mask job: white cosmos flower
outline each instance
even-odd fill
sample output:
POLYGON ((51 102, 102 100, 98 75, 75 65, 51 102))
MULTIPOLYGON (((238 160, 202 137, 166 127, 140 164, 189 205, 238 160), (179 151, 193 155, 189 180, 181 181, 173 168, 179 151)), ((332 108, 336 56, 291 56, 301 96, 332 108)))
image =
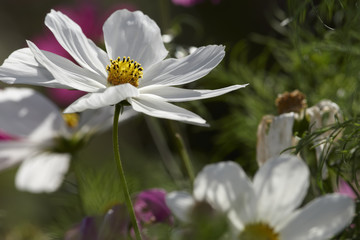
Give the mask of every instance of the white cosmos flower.
POLYGON ((13 52, 0 68, 0 80, 9 84, 17 83, 39 85, 48 87, 78 89, 89 93, 77 100, 66 109, 66 113, 80 112, 86 109, 95 109, 127 101, 135 111, 141 112, 156 117, 164 118, 197 124, 205 124, 205 120, 189 111, 174 105, 168 102, 182 102, 215 97, 246 86, 247 85, 235 85, 215 90, 193 90, 174 87, 195 81, 209 73, 224 57, 224 46, 211 45, 199 48, 189 55, 180 59, 165 59, 168 53, 164 46, 159 28, 154 21, 140 11, 132 12, 125 10, 119 10, 113 13, 106 21, 103 26, 104 38, 107 53, 97 46, 83 34, 82 30, 76 23, 60 12, 52 10, 46 17, 45 24, 53 33, 60 44, 76 61, 78 65, 60 56, 38 49, 32 42, 27 41, 29 47, 13 52))
MULTIPOLYGON (((257 140, 256 155, 259 166, 261 166, 267 159, 288 153, 293 149, 289 149, 296 145, 301 138, 293 133, 298 130, 299 126, 306 128, 306 123, 310 126, 309 131, 311 133, 315 132, 315 131, 332 125, 343 120, 342 112, 337 104, 329 100, 323 100, 309 108, 303 107, 301 113, 295 112, 286 112, 277 116, 269 115, 264 116, 258 126, 257 135, 257 140)), ((313 139, 313 144, 315 147, 316 159, 320 165, 322 154, 327 152, 332 149, 332 144, 329 144, 329 138, 334 132, 330 130, 325 132, 313 139)), ((326 163, 322 168, 322 175, 325 179, 328 175, 326 163)), ((341 131, 333 140, 337 140, 342 136, 341 131)))
POLYGON ((180 219, 188 221, 191 212, 197 201, 206 201, 216 210, 226 213, 230 222, 232 231, 232 239, 281 240, 313 240, 328 239, 346 227, 351 221, 355 213, 355 203, 348 197, 337 194, 329 194, 318 198, 306 204, 303 208, 299 208, 307 192, 309 184, 309 170, 306 164, 296 156, 282 155, 265 162, 255 175, 253 181, 249 180, 241 167, 233 162, 223 162, 206 166, 198 175, 194 183, 194 192, 192 196, 183 192, 172 192, 167 197, 167 204, 176 216, 180 219))
MULTIPOLYGON (((111 127, 112 123, 113 107, 109 107, 96 110, 89 110, 82 113, 79 118, 77 114, 66 114, 64 119, 59 109, 50 101, 32 89, 18 88, 8 88, 0 91, 0 133, 6 133, 9 137, 5 140, 0 138, 0 170, 6 169, 19 163, 21 163, 20 167, 17 173, 15 182, 18 189, 33 192, 53 192, 61 185, 64 175, 68 170, 72 153, 78 149, 92 134, 101 132, 111 127)), ((131 116, 131 112, 127 111, 123 114, 121 119, 131 116)))

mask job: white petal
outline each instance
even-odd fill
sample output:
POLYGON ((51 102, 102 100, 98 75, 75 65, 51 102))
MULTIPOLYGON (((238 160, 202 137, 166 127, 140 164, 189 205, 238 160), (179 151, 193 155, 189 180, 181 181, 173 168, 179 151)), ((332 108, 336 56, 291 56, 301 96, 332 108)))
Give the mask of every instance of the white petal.
POLYGON ((228 218, 230 223, 231 231, 237 235, 243 230, 244 226, 248 223, 253 223, 257 221, 256 216, 256 212, 257 202, 255 194, 253 190, 254 189, 249 189, 240 194, 232 204, 232 205, 228 212, 228 218))
POLYGON ((335 194, 331 194, 314 200, 307 205, 299 212, 295 218, 294 218, 280 231, 281 239, 286 240, 319 240, 328 239, 345 228, 351 221, 355 214, 355 205, 352 199, 346 196, 335 194))
POLYGON ((309 170, 306 164, 298 157, 290 155, 281 155, 279 157, 267 160, 265 164, 259 169, 254 178, 254 187, 258 200, 258 220, 271 223, 274 226, 280 222, 285 216, 289 214, 300 205, 306 195, 309 184, 309 170))
MULTIPOLYGON (((65 122, 63 119, 59 119, 59 112, 55 112, 57 113, 51 113, 45 118, 38 122, 39 125, 34 129, 33 130, 29 136, 28 135, 29 140, 36 142, 46 141, 47 146, 48 145, 52 145, 52 142, 54 138, 55 138, 65 130, 67 126, 66 127, 65 122)), ((25 124, 28 122, 24 123, 25 124)))
MULTIPOLYGON (((114 106, 104 107, 99 109, 91 110, 86 110, 81 114, 78 132, 83 132, 81 133, 86 134, 99 133, 105 131, 112 127, 113 122, 114 110, 114 106)), ((125 107, 119 118, 119 123, 125 121, 138 113, 130 107, 125 107)))
MULTIPOLYGON (((322 100, 316 105, 306 109, 306 114, 310 119, 311 132, 313 132, 320 128, 322 128, 336 123, 337 122, 342 122, 343 118, 342 113, 339 106, 335 103, 329 100, 322 100)), ((316 158, 320 166, 321 156, 322 154, 331 151, 332 145, 326 143, 328 138, 332 133, 332 131, 327 131, 317 137, 313 141, 313 145, 315 146, 316 154, 316 158)), ((322 175, 323 179, 327 178, 328 174, 328 170, 326 164, 323 164, 322 169, 322 175)), ((334 140, 335 141, 341 137, 343 133, 339 133, 334 140)))
POLYGON ((58 11, 51 10, 51 12, 46 16, 45 21, 46 26, 52 31, 55 37, 62 47, 83 67, 91 71, 97 72, 100 75, 106 78, 107 75, 106 70, 106 66, 109 62, 108 56, 103 50, 98 47, 89 39, 84 35, 80 27, 73 21, 65 15, 58 11))
POLYGON ((165 99, 170 102, 180 102, 196 100, 210 98, 219 96, 227 93, 247 86, 248 84, 243 85, 235 85, 215 90, 195 90, 178 88, 174 87, 164 86, 150 86, 142 88, 138 91, 143 94, 153 94, 161 97, 165 99))
POLYGON ((270 158, 279 156, 282 153, 284 153, 284 150, 296 144, 295 138, 293 136, 293 127, 295 119, 295 113, 291 112, 292 113, 286 113, 275 117, 267 115, 263 117, 258 127, 257 134, 257 145, 256 150, 257 152, 256 157, 260 167, 263 163, 270 158))
POLYGON ((194 198, 189 194, 185 192, 172 192, 166 195, 166 203, 169 208, 174 215, 179 219, 184 222, 189 222, 191 221, 190 217, 192 209, 194 208, 195 202, 194 198))
POLYGON ((104 107, 97 109, 92 109, 83 111, 80 116, 80 120, 79 125, 76 132, 80 132, 85 135, 88 134, 92 134, 100 131, 104 131, 111 127, 112 125, 113 118, 114 112, 114 107, 112 106, 106 106, 108 107, 104 107))
POLYGON ((166 85, 171 86, 180 85, 192 82, 199 79, 204 76, 208 74, 212 69, 218 65, 223 58, 225 54, 224 50, 224 46, 210 45, 208 46, 199 48, 191 54, 185 57, 178 59, 167 59, 159 63, 154 65, 149 69, 144 68, 144 78, 140 82, 140 87, 152 85, 166 85))
POLYGON ((133 59, 142 65, 145 70, 147 67, 164 59, 168 53, 164 46, 159 28, 154 21, 140 11, 130 12, 124 9, 125 10, 119 10, 113 13, 106 21, 103 27, 104 37, 106 48, 110 58, 115 59, 118 57, 122 58, 124 56, 133 59))
POLYGON ((185 109, 176 106, 166 102, 158 97, 154 95, 145 94, 141 94, 139 97, 135 98, 127 99, 132 106, 134 110, 151 116, 156 117, 174 120, 180 121, 193 124, 203 125, 207 122, 197 115, 185 109))
POLYGON ((34 193, 47 192, 53 192, 57 190, 63 181, 64 175, 67 171, 69 167, 71 155, 67 154, 43 153, 44 154, 33 156, 31 159, 30 157, 25 161, 21 165, 16 175, 15 183, 17 188, 20 190, 27 191, 34 193))
POLYGON ((134 97, 138 96, 138 89, 130 84, 121 84, 121 85, 109 87, 104 90, 98 91, 100 92, 90 93, 80 98, 73 103, 67 108, 65 109, 65 113, 77 112, 81 112, 87 109, 95 109, 116 104, 128 98, 134 97))
POLYGON ((29 48, 24 48, 15 51, 5 60, 3 64, 0 68, 0 80, 8 84, 27 84, 43 86, 47 87, 64 88, 70 88, 69 86, 65 85, 54 79, 53 75, 44 67, 38 63, 33 54, 29 48))
POLYGON ((57 81, 65 85, 67 85, 73 88, 87 92, 93 92, 99 89, 105 88, 106 79, 88 70, 82 68, 76 65, 69 60, 60 56, 51 53, 46 51, 40 51, 31 41, 27 41, 28 45, 35 57, 38 62, 45 67, 55 77, 57 81))
POLYGON ((37 152, 37 146, 27 141, 16 140, 14 141, 0 141, 0 170, 2 170, 10 167, 24 160, 25 158, 34 153, 37 152))
POLYGON ((252 187, 250 182, 242 168, 237 164, 233 162, 219 162, 221 163, 212 164, 205 166, 202 170, 197 176, 194 182, 194 198, 198 201, 205 201, 212 205, 216 210, 224 212, 227 211, 238 197, 240 195, 246 192, 252 191, 252 187))
POLYGON ((58 108, 50 101, 32 89, 24 88, 7 88, 0 91, 0 115, 0 129, 5 132, 16 137, 28 137, 38 132, 36 139, 40 141, 54 135, 64 124, 64 123, 58 108))

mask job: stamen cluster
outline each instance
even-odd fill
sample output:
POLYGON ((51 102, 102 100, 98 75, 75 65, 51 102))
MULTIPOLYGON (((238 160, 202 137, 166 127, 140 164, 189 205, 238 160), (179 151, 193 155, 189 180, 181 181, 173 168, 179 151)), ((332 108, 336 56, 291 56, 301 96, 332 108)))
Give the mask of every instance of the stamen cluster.
POLYGON ((116 60, 110 60, 111 65, 107 65, 106 69, 108 73, 108 77, 107 80, 109 85, 111 86, 115 86, 121 84, 129 83, 137 88, 139 84, 139 79, 143 77, 143 69, 140 64, 133 60, 128 57, 127 58, 123 57, 122 60, 119 56, 116 60))
POLYGON ((273 228, 268 225, 264 223, 258 222, 260 223, 255 223, 246 225, 243 231, 240 233, 239 238, 241 240, 279 240, 279 234, 275 232, 273 228))
POLYGON ((63 119, 68 127, 73 128, 77 127, 79 123, 79 115, 75 113, 64 113, 66 114, 62 114, 63 119))

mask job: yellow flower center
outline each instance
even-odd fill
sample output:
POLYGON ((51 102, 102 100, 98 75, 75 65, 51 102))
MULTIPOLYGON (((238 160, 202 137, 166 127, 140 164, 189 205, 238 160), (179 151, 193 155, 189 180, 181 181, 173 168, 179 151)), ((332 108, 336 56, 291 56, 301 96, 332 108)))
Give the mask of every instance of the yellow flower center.
POLYGON ((252 224, 249 224, 245 226, 244 230, 240 233, 239 238, 241 240, 279 240, 279 234, 274 231, 269 225, 262 223, 256 223, 252 224))
POLYGON ((133 60, 128 57, 127 58, 123 57, 121 60, 119 56, 116 60, 110 60, 111 65, 107 65, 106 69, 108 73, 108 76, 107 81, 109 86, 115 86, 121 84, 129 83, 137 88, 139 84, 139 79, 143 77, 143 69, 140 64, 133 60))
POLYGON ((70 127, 70 128, 74 128, 78 126, 79 120, 79 115, 75 113, 64 113, 66 114, 62 114, 63 120, 65 121, 66 125, 70 127))

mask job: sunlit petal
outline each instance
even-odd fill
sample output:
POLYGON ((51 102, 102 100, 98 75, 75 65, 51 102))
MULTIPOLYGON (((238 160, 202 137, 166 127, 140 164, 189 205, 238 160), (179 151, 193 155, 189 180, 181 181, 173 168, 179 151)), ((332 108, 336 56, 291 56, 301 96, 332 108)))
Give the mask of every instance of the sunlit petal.
POLYGON ((194 196, 197 201, 205 201, 211 204, 215 209, 220 210, 224 212, 228 210, 239 196, 247 192, 253 192, 251 184, 244 171, 236 163, 230 162, 220 162, 222 163, 208 165, 204 167, 202 171, 198 174, 194 182, 194 196))
POLYGON ((307 192, 309 184, 309 170, 306 164, 298 157, 290 155, 282 155, 279 157, 267 160, 265 164, 259 169, 254 178, 254 187, 258 200, 258 213, 259 221, 263 221, 270 222, 275 225, 292 212, 301 204, 307 192))
POLYGON ((90 39, 86 38, 81 29, 78 25, 65 15, 58 11, 51 10, 51 12, 47 15, 45 19, 45 23, 53 33, 57 40, 64 49, 83 67, 90 71, 94 71, 103 77, 107 77, 106 70, 106 66, 109 60, 107 54, 93 43, 90 39))
POLYGON ((20 190, 27 191, 35 193, 46 192, 53 192, 57 190, 61 184, 65 174, 69 168, 70 160, 70 155, 68 154, 43 153, 39 155, 33 156, 24 161, 21 165, 16 175, 15 184, 16 182, 16 187, 20 190))
POLYGON ((159 63, 154 65, 149 69, 144 68, 144 78, 140 83, 140 87, 143 87, 151 85, 163 85, 172 86, 181 85, 195 81, 206 75, 214 68, 218 65, 225 55, 224 46, 210 45, 205 47, 201 47, 197 49, 191 54, 185 57, 178 59, 167 59, 159 63))
POLYGON ((55 79, 53 76, 44 66, 40 65, 29 48, 24 48, 15 51, 5 60, 2 66, 0 66, 0 80, 8 84, 27 84, 58 88, 71 88, 71 87, 55 79))
POLYGON ((90 93, 80 98, 73 103, 67 108, 66 108, 64 112, 67 113, 75 112, 79 112, 83 111, 87 109, 95 109, 112 105, 116 104, 128 98, 134 97, 138 96, 138 89, 133 86, 129 84, 121 84, 121 85, 110 87, 95 93, 90 93))
POLYGON ((156 117, 174 120, 190 123, 197 124, 204 124, 207 122, 197 115, 185 109, 176 106, 166 102, 158 97, 154 95, 147 95, 143 94, 136 98, 128 99, 135 111, 141 112, 151 116, 156 117))
POLYGON ((119 10, 113 13, 106 21, 103 27, 104 36, 106 48, 110 58, 115 59, 118 57, 122 58, 124 56, 133 59, 142 65, 146 69, 152 65, 164 59, 168 53, 164 46, 159 28, 155 22, 146 15, 139 11, 132 12, 125 10, 119 10))
POLYGON ((65 58, 59 56, 48 52, 39 50, 32 42, 28 41, 28 45, 35 57, 37 61, 47 69, 60 83, 70 86, 76 89, 88 92, 93 92, 99 89, 105 88, 105 80, 98 75, 88 70, 82 68, 76 65, 69 60, 65 58))
POLYGON ((6 133, 19 137, 28 137, 36 132, 40 132, 37 139, 39 141, 50 137, 61 128, 65 125, 64 124, 58 108, 51 102, 39 93, 34 90, 27 88, 7 88, 0 91, 0 115, 0 129, 6 133))
POLYGON ((247 86, 248 84, 242 85, 234 85, 227 87, 219 89, 213 90, 196 90, 179 88, 166 86, 156 86, 158 85, 146 87, 140 89, 140 93, 145 94, 151 94, 156 95, 165 99, 170 102, 181 102, 197 100, 210 98, 219 96, 227 93, 247 86))
POLYGON ((352 218, 354 217, 355 207, 354 201, 350 197, 335 194, 331 195, 328 195, 314 200, 307 205, 298 213, 296 217, 286 224, 281 231, 282 240, 317 240, 328 239, 340 231, 345 227, 350 224, 352 218))
POLYGON ((191 212, 195 205, 195 202, 193 197, 189 194, 185 192, 172 192, 166 195, 166 203, 167 205, 175 216, 179 219, 184 222, 189 222, 190 220, 190 216, 191 212))

